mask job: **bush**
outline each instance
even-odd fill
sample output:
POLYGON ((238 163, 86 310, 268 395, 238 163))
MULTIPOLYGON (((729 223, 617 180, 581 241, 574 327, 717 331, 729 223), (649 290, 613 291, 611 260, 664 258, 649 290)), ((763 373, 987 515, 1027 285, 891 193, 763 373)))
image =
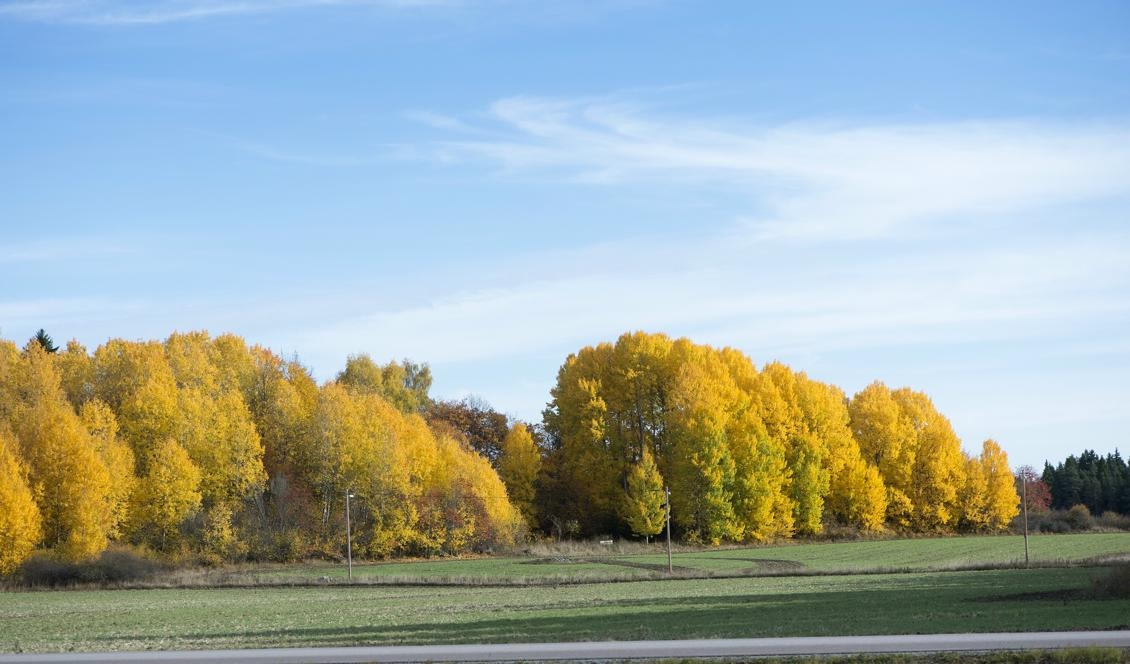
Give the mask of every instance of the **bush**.
POLYGON ((58 587, 85 584, 116 584, 150 579, 167 569, 164 564, 127 548, 113 547, 105 551, 95 560, 78 563, 60 560, 43 553, 37 553, 27 560, 18 571, 16 577, 21 585, 32 587, 58 587))
POLYGON ((833 542, 846 541, 859 541, 864 539, 864 535, 857 526, 840 524, 825 524, 823 531, 819 534, 810 538, 816 541, 829 541, 833 542))
POLYGON ((258 537, 250 543, 246 555, 247 560, 254 562, 292 563, 307 557, 306 545, 301 533, 296 530, 287 530, 258 537))
POLYGON ((1071 525, 1073 530, 1090 530, 1093 526, 1093 520, 1089 510, 1085 505, 1078 504, 1071 507, 1067 513, 1067 520, 1071 525))
POLYGON ((1130 531, 1130 516, 1111 511, 1106 511, 1097 519, 1097 524, 1100 528, 1114 530, 1130 531))
POLYGON ((1130 565, 1120 565, 1113 568, 1104 576, 1094 580, 1092 586, 1092 594, 1099 598, 1122 599, 1130 599, 1130 565))
POLYGON ((1040 520, 1036 528, 1039 532, 1061 534, 1072 532, 1071 524, 1064 518, 1065 512, 1060 511, 1058 512, 1049 512, 1040 520))
POLYGON ((1088 510, 1084 505, 1076 505, 1069 510, 1052 510, 1036 515, 1030 515, 1030 531, 1058 534, 1092 530, 1095 525, 1095 521, 1088 510))

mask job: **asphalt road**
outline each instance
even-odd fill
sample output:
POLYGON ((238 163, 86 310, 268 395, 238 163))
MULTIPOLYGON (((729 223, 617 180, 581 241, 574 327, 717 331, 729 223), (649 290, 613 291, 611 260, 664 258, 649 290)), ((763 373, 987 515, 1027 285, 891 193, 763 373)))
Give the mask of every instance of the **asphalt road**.
POLYGON ((237 664, 294 663, 417 662, 475 662, 648 659, 653 658, 780 656, 791 655, 938 652, 1047 649, 1074 647, 1101 647, 1130 648, 1129 631, 907 635, 646 641, 519 644, 255 649, 236 650, 34 654, 0 654, 0 664, 29 663, 139 663, 228 662, 237 664))

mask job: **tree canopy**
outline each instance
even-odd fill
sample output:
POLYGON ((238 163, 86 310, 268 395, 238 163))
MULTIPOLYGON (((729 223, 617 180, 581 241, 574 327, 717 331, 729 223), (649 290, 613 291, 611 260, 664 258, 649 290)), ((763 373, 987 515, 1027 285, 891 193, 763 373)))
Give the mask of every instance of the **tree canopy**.
MULTIPOLYGON (((430 369, 407 361, 378 365, 365 355, 352 356, 337 379, 318 386, 305 368, 234 336, 194 332, 173 334, 163 341, 110 340, 90 353, 75 341, 58 354, 35 338, 22 350, 0 341, 0 550, 0 573, 9 572, 38 545, 71 560, 89 559, 116 539, 168 554, 192 553, 211 560, 284 559, 310 555, 338 555, 344 547, 344 493, 355 492, 354 529, 360 555, 378 557, 405 554, 455 553, 512 542, 521 534, 523 519, 493 467, 473 450, 427 425, 420 412, 429 406, 430 369)), ((537 459, 529 460, 530 445, 513 444, 515 460, 530 502, 537 459)))
POLYGON ((577 521, 583 533, 635 533, 639 508, 623 509, 639 500, 640 473, 646 458, 653 458, 659 477, 672 488, 673 523, 682 537, 700 542, 742 541, 815 534, 835 523, 868 530, 901 529, 924 532, 1005 528, 1018 503, 1005 454, 995 442, 987 441, 979 458, 966 455, 951 426, 925 394, 906 388, 892 390, 877 381, 849 399, 840 389, 774 362, 759 369, 743 353, 729 348, 718 349, 660 335, 637 332, 575 352, 563 363, 544 414, 548 443, 538 507, 543 521, 577 521))
MULTIPOLYGON (((874 382, 853 396, 776 361, 759 367, 740 351, 636 331, 569 355, 561 366, 540 426, 514 421, 475 398, 457 402, 432 400, 430 368, 405 360, 379 364, 366 354, 352 355, 335 379, 319 385, 303 365, 233 336, 188 331, 157 341, 109 340, 91 352, 73 340, 59 353, 37 337, 21 348, 0 340, 0 574, 9 573, 38 546, 70 560, 90 559, 115 541, 212 561, 275 560, 343 554, 345 495, 350 492, 355 553, 364 557, 453 554, 515 543, 527 527, 560 534, 651 536, 664 526, 669 509, 675 536, 695 543, 743 542, 819 534, 831 526, 935 532, 1001 530, 1015 516, 1019 499, 1006 454, 996 441, 984 441, 977 457, 964 452, 949 422, 924 393, 874 382)), ((1086 453, 1044 471, 1055 505, 1085 504, 1095 512, 1123 507, 1130 476, 1121 457, 1086 453)))

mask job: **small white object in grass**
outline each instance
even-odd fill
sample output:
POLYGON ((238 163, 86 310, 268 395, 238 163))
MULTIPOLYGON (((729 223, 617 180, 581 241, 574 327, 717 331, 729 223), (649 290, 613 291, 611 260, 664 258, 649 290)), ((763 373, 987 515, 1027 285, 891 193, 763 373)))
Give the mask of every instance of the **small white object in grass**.
POLYGON ((602 545, 609 545, 613 544, 613 540, 601 540, 600 543, 602 545))

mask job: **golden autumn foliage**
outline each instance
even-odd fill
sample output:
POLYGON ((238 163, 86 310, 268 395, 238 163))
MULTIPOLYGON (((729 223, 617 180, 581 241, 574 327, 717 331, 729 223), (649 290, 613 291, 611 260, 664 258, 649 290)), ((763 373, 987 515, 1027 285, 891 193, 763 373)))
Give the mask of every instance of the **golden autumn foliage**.
POLYGON ((529 524, 535 523, 534 501, 535 497, 535 484, 541 465, 541 453, 525 424, 515 423, 509 430, 501 442, 498 460, 498 473, 506 488, 510 501, 519 511, 529 524))
POLYGON ((310 555, 331 557, 344 554, 346 494, 356 556, 456 554, 515 543, 526 527, 586 534, 655 534, 665 521, 663 486, 671 486, 671 521, 677 538, 707 543, 755 541, 820 533, 828 526, 847 525, 864 530, 989 531, 1006 528, 1018 505, 1007 457, 994 441, 985 441, 978 457, 966 456, 950 424, 923 393, 872 383, 849 400, 842 390, 775 362, 759 368, 742 352, 639 332, 577 351, 561 366, 541 428, 514 422, 484 406, 431 401, 429 368, 406 361, 378 364, 366 355, 351 356, 337 378, 320 385, 300 363, 230 336, 188 331, 157 341, 109 340, 91 353, 74 341, 55 354, 32 342, 23 349, 0 339, 0 574, 12 572, 37 545, 75 561, 95 556, 114 540, 214 561, 249 559, 289 560, 310 555))
POLYGON ((14 437, 6 430, 6 425, 0 424, 0 576, 12 573, 31 553, 42 537, 41 519, 40 514, 26 480, 26 471, 18 459, 14 437))
POLYGON ((632 465, 628 475, 622 510, 623 518, 634 534, 646 537, 660 533, 666 522, 666 501, 664 484, 650 451, 645 449, 640 460, 632 465))
POLYGON ((167 439, 152 447, 146 474, 139 479, 133 501, 130 521, 135 538, 159 551, 173 550, 181 544, 181 526, 200 509, 202 497, 199 487, 202 475, 187 453, 175 440, 167 439))
MULTIPOLYGON (((672 487, 673 521, 684 538, 707 542, 759 540, 820 533, 827 524, 851 525, 865 530, 900 529, 943 532, 961 527, 964 507, 981 505, 976 528, 1005 528, 1016 500, 1000 489, 996 517, 989 517, 990 481, 967 483, 969 476, 981 477, 984 462, 967 458, 950 424, 925 395, 906 388, 893 391, 876 382, 850 399, 837 387, 814 380, 777 362, 759 369, 739 350, 714 348, 655 334, 631 333, 570 355, 562 366, 545 415, 548 454, 538 502, 545 522, 577 521, 583 533, 633 532, 625 510, 614 511, 612 500, 638 479, 636 465, 644 452, 654 456, 656 467, 672 487)), ((1012 475, 992 447, 993 486, 1002 486, 1012 475)))
MULTIPOLYGON (((359 555, 377 557, 409 553, 454 553, 513 542, 522 533, 522 520, 497 473, 484 458, 454 440, 434 432, 417 412, 429 404, 430 372, 426 366, 403 361, 378 366, 366 357, 352 358, 342 379, 318 386, 305 368, 234 336, 192 332, 171 334, 164 342, 111 340, 89 353, 75 341, 54 355, 35 342, 22 349, 0 340, 0 431, 6 431, 0 456, 0 536, 4 543, 4 573, 10 572, 40 543, 64 558, 78 560, 95 556, 115 539, 172 554, 189 553, 214 561, 246 558, 290 559, 310 554, 335 555, 344 548, 344 492, 354 492, 353 528, 359 555)), ((523 481, 529 503, 539 455, 528 433, 511 441, 509 459, 515 482, 523 481)))
POLYGON ((98 454, 95 442, 63 395, 58 374, 48 353, 38 344, 30 342, 25 350, 17 379, 25 400, 13 409, 12 427, 19 442, 20 455, 28 469, 28 482, 43 520, 44 544, 55 549, 63 558, 78 561, 94 557, 106 547, 109 535, 115 526, 111 494, 111 479, 106 466, 98 454))
POLYGON ((112 538, 119 535, 128 515, 129 503, 137 479, 135 475, 135 462, 132 450, 118 436, 118 427, 116 418, 108 406, 99 400, 94 399, 84 402, 79 412, 80 418, 90 435, 98 455, 108 471, 110 485, 106 497, 110 523, 108 533, 112 538))
POLYGON ((995 440, 985 440, 978 460, 986 482, 985 510, 987 517, 987 525, 990 530, 1004 529, 1019 512, 1020 497, 1017 492, 1015 478, 1009 466, 1007 455, 995 440))

